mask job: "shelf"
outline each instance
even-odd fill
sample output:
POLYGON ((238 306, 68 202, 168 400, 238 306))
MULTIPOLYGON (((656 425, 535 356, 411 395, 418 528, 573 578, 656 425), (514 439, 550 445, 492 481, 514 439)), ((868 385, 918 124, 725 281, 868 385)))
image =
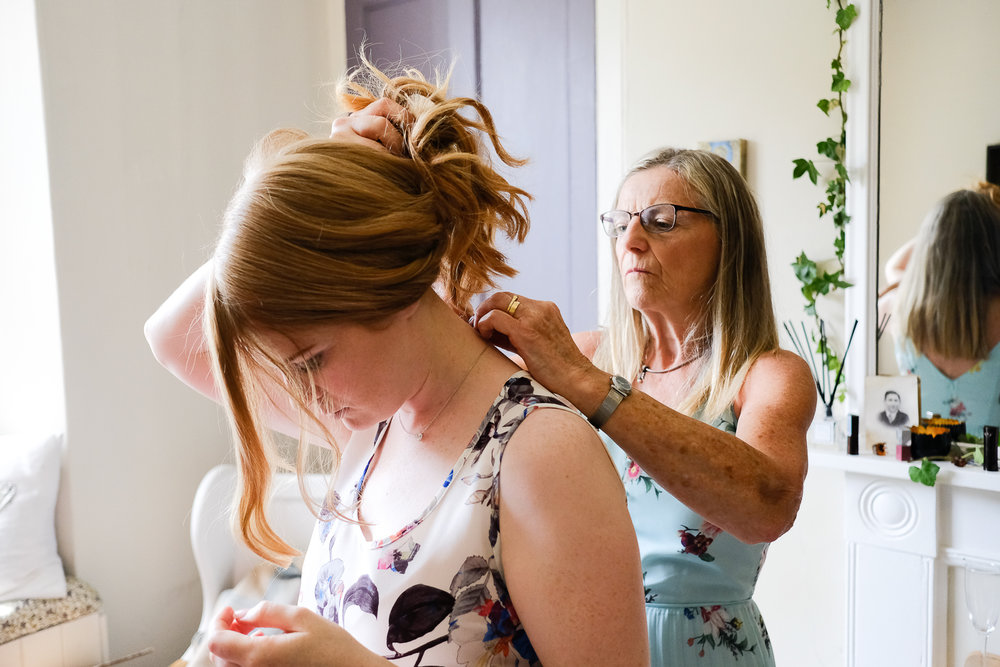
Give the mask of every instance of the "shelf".
MULTIPOLYGON (((849 455, 837 448, 814 445, 809 445, 809 462, 810 466, 899 479, 909 479, 908 469, 912 465, 919 465, 919 461, 911 462, 903 462, 889 456, 882 457, 869 453, 862 453, 858 455, 849 455)), ((937 477, 937 485, 945 485, 996 492, 1000 492, 1000 472, 986 472, 982 468, 971 466, 963 468, 958 467, 948 461, 935 461, 941 467, 937 477)))

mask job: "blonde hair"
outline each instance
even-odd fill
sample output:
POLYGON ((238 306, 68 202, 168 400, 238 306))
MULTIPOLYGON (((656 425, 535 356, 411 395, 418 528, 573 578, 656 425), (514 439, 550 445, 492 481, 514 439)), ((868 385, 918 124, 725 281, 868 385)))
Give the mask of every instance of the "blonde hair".
MULTIPOLYGON (((296 373, 265 347, 261 332, 284 334, 291 340, 305 327, 333 323, 358 323, 376 327, 389 316, 418 301, 436 282, 455 307, 468 310, 470 298, 514 271, 494 245, 496 231, 521 242, 527 232, 526 193, 495 172, 487 146, 508 166, 521 164, 503 149, 488 109, 475 99, 446 97, 446 83, 431 84, 415 71, 391 78, 367 63, 340 85, 341 104, 357 109, 383 96, 397 102, 412 114, 413 122, 400 128, 405 142, 406 157, 346 142, 311 138, 296 130, 276 130, 259 141, 245 164, 243 180, 227 209, 207 288, 205 320, 216 376, 236 440, 239 486, 232 520, 252 551, 274 562, 285 563, 297 553, 270 528, 264 509, 272 473, 280 464, 262 417, 268 381, 286 389, 304 427, 310 422, 318 428, 340 458, 335 440, 314 412, 311 376, 296 382, 296 373)), ((303 442, 295 465, 302 485, 303 442)))
POLYGON ((987 314, 990 300, 1000 293, 1000 187, 981 182, 976 188, 959 190, 944 197, 926 217, 917 236, 912 254, 901 282, 893 320, 897 335, 911 340, 918 351, 933 351, 950 358, 982 359, 988 356, 990 348, 987 314))
MULTIPOLYGON (((723 158, 707 151, 664 148, 643 157, 624 177, 619 188, 635 173, 658 167, 670 169, 684 179, 698 198, 697 206, 713 212, 721 249, 715 281, 704 301, 700 319, 691 324, 684 345, 684 357, 702 357, 700 372, 692 379, 687 395, 677 410, 711 422, 720 416, 734 400, 751 365, 761 354, 778 348, 778 337, 771 298, 762 223, 756 202, 743 177, 723 158)), ((616 260, 613 264, 608 324, 595 353, 595 363, 605 371, 633 378, 642 366, 650 340, 650 331, 642 313, 630 307, 623 288, 620 269, 616 260)), ((615 239, 610 239, 613 257, 615 239)))

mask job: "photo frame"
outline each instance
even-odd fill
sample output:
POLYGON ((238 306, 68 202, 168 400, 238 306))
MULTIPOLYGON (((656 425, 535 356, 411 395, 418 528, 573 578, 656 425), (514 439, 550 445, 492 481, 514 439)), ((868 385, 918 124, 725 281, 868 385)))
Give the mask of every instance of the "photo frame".
POLYGON ((870 376, 866 378, 863 411, 863 419, 865 435, 865 447, 869 448, 876 443, 885 443, 890 451, 898 444, 909 444, 909 427, 920 423, 920 400, 919 377, 915 375, 900 375, 898 376, 870 376))
POLYGON ((747 143, 745 139, 699 142, 698 147, 700 149, 715 153, 724 158, 734 166, 745 179, 746 177, 746 163, 747 143))

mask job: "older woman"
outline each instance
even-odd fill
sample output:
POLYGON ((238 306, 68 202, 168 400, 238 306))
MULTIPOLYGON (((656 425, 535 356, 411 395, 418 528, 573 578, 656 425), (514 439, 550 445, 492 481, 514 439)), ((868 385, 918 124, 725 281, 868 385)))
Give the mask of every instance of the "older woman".
POLYGON ((642 556, 652 663, 667 665, 773 665, 769 636, 751 595, 768 545, 791 527, 799 506, 807 466, 806 431, 815 411, 816 393, 808 367, 800 357, 779 349, 770 293, 761 220, 754 200, 741 176, 723 159, 709 152, 665 149, 642 160, 624 177, 614 209, 599 216, 615 256, 608 328, 571 337, 555 305, 497 292, 479 306, 476 325, 483 336, 505 341, 538 380, 576 405, 603 432, 625 485, 642 556))

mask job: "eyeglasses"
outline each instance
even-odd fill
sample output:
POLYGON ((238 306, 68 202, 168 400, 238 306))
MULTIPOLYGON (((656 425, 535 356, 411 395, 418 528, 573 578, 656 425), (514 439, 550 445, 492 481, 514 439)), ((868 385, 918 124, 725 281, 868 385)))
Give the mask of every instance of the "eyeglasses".
POLYGON ((611 210, 601 214, 599 218, 607 235, 612 238, 616 238, 624 233, 634 216, 638 216, 643 229, 652 234, 660 234, 671 231, 675 227, 677 211, 690 211, 703 214, 715 218, 715 214, 708 210, 666 203, 652 205, 638 212, 630 212, 622 210, 611 210))

